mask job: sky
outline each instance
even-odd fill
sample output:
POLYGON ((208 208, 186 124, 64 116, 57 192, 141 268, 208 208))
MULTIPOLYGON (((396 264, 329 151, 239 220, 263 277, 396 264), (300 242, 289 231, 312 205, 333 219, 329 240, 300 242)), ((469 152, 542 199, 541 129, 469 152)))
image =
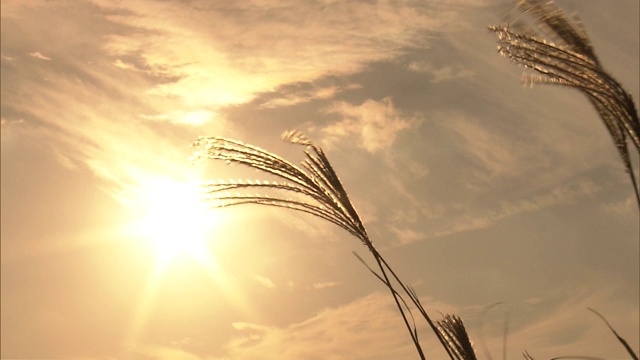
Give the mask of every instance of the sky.
MULTIPOLYGON (((601 313, 637 353, 639 347, 639 212, 630 182, 608 133, 588 101, 574 89, 540 85, 529 88, 521 83, 524 70, 498 55, 495 36, 486 27, 501 23, 512 2, 500 0, 388 0, 352 2, 325 0, 259 0, 232 2, 195 0, 77 1, 2 0, 1 15, 1 358, 238 360, 261 359, 415 359, 419 358, 388 292, 353 255, 354 251, 373 264, 365 246, 339 227, 309 215, 253 205, 211 210, 200 198, 197 184, 204 180, 271 179, 254 170, 212 161, 193 165, 191 142, 201 136, 223 136, 255 145, 296 163, 304 159, 303 149, 281 141, 281 133, 297 128, 324 149, 364 222, 371 239, 400 277, 415 289, 427 311, 435 320, 445 313, 461 316, 480 358, 520 358, 524 350, 537 359, 579 355, 611 359, 629 358, 621 344, 589 307, 601 313)), ((578 13, 602 63, 639 104, 639 3, 635 0, 557 0, 566 13, 578 13)), ((420 336, 428 359, 446 358, 432 333, 418 319, 420 336)))

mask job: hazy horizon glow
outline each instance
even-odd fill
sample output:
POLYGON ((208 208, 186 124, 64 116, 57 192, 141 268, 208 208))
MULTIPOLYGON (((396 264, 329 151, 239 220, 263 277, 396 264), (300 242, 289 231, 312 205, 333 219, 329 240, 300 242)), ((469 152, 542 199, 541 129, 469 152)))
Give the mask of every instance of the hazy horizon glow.
MULTIPOLYGON (((390 296, 350 252, 367 257, 366 248, 338 227, 303 214, 256 206, 207 210, 193 184, 206 180, 274 180, 247 168, 208 161, 194 166, 190 144, 199 136, 225 136, 264 148, 296 164, 304 158, 301 148, 280 141, 283 131, 299 129, 325 150, 363 220, 371 237, 398 274, 416 290, 430 314, 449 313, 462 316, 481 359, 486 345, 495 358, 501 356, 505 316, 509 318, 508 359, 527 351, 536 359, 575 355, 609 358, 625 357, 625 351, 589 307, 600 311, 636 351, 639 347, 640 220, 629 181, 607 131, 586 99, 577 92, 554 86, 523 87, 522 70, 497 54, 495 39, 486 26, 497 24, 512 2, 504 0, 256 1, 247 2, 175 1, 23 1, 1 1, 1 125, 2 147, 1 358, 130 359, 413 359, 418 358, 390 296)), ((561 8, 579 15, 605 68, 639 101, 639 3, 631 0, 613 2, 557 0, 561 8)), ((418 325, 428 358, 446 357, 425 324, 418 325)))

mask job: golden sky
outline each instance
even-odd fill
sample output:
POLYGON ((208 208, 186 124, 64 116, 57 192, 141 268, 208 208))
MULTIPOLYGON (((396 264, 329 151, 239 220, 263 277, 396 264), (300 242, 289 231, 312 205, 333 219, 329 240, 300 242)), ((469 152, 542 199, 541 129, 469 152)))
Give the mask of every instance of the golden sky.
MULTIPOLYGON (((587 306, 600 311, 636 351, 639 347, 639 217, 630 183, 607 131, 586 99, 574 90, 549 86, 523 87, 520 69, 497 54, 495 37, 486 27, 500 22, 511 1, 494 0, 299 1, 259 0, 240 2, 209 1, 3 0, 1 4, 1 357, 72 359, 414 359, 418 356, 386 290, 350 252, 368 255, 361 243, 336 226, 304 214, 251 206, 210 210, 200 199, 197 185, 201 180, 264 179, 263 174, 234 165, 189 162, 197 136, 225 136, 262 147, 296 163, 304 158, 300 148, 281 142, 281 132, 299 129, 325 150, 378 248, 403 279, 414 287, 430 314, 452 313, 462 317, 482 359, 481 336, 495 358, 502 356, 504 317, 509 317, 508 357, 518 357, 525 349, 536 358, 577 355, 611 358, 625 357, 625 350, 587 306)), ((557 1, 568 13, 578 13, 605 68, 639 101, 639 5, 637 0, 557 1)), ((446 356, 424 323, 420 328, 427 356, 438 359, 446 356)))

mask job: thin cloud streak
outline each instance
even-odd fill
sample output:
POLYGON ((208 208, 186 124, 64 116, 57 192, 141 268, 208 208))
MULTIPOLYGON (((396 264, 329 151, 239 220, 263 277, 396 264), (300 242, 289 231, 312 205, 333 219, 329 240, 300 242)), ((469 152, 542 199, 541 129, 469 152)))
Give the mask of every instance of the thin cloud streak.
MULTIPOLYGON (((257 93, 265 92, 287 83, 311 81, 327 74, 348 74, 361 70, 367 63, 390 59, 403 53, 408 46, 426 46, 426 35, 456 23, 455 12, 427 5, 416 7, 414 1, 389 2, 385 1, 376 4, 335 2, 325 3, 274 2, 219 4, 196 2, 187 7, 176 3, 162 3, 145 1, 122 3, 116 6, 109 2, 96 1, 102 6, 130 12, 125 16, 110 17, 113 20, 142 30, 132 35, 109 35, 106 48, 112 56, 130 58, 142 68, 176 77, 177 81, 156 86, 150 91, 156 95, 177 97, 190 106, 219 106, 248 102, 257 93), (154 20, 159 15, 173 21, 159 23, 154 20), (192 7, 200 8, 198 12, 192 12, 192 7)), ((280 105, 298 101, 293 99, 267 106, 280 105)))
POLYGON ((340 102, 334 103, 323 111, 327 114, 339 114, 344 119, 321 129, 323 135, 322 142, 327 148, 334 148, 335 144, 354 137, 358 139, 357 145, 374 154, 391 146, 395 140, 398 132, 408 129, 417 125, 418 121, 415 117, 405 117, 399 113, 395 107, 391 98, 385 98, 380 101, 368 100, 360 105, 353 105, 346 102, 340 102))
POLYGON ((294 92, 286 94, 284 97, 280 97, 266 101, 259 106, 262 108, 274 108, 290 106, 309 102, 315 100, 329 99, 335 97, 338 93, 347 90, 358 89, 362 87, 357 84, 353 84, 341 87, 337 86, 323 87, 317 88, 310 91, 294 92))
MULTIPOLYGON (((604 284, 596 290, 584 288, 577 288, 567 297, 559 301, 552 298, 545 298, 530 306, 530 311, 538 308, 542 309, 549 306, 548 301, 557 302, 540 316, 509 334, 509 347, 511 353, 520 353, 522 349, 527 349, 531 355, 537 358, 548 358, 562 356, 591 356, 607 358, 624 358, 628 356, 625 350, 601 320, 588 311, 589 307, 597 309, 603 312, 621 335, 629 341, 633 342, 632 336, 635 325, 633 319, 637 319, 638 309, 630 308, 623 303, 612 302, 611 297, 619 284, 604 284)), ((487 342, 493 343, 493 348, 498 348, 499 342, 497 337, 487 342)))
POLYGON ((421 73, 426 73, 431 74, 433 78, 432 78, 431 82, 436 84, 441 82, 450 81, 467 78, 476 75, 473 71, 467 69, 461 68, 454 68, 450 66, 437 67, 427 62, 414 62, 409 63, 408 67, 410 70, 415 71, 421 73))
MULTIPOLYGON (((12 297, 10 318, 3 307, 3 356, 33 349, 43 357, 57 357, 62 353, 104 354, 104 346, 119 344, 116 320, 126 318, 127 305, 109 323, 100 318, 109 312, 74 312, 73 306, 57 307, 44 293, 68 305, 66 294, 22 287, 45 279, 47 288, 79 289, 77 283, 58 275, 68 262, 58 261, 46 249, 63 247, 58 239, 77 238, 86 243, 107 237, 103 228, 86 230, 75 223, 82 210, 108 205, 71 201, 97 187, 126 204, 134 203, 147 182, 166 176, 191 180, 205 173, 213 179, 257 176, 224 166, 205 169, 191 167, 189 142, 200 134, 228 136, 269 149, 295 162, 302 159, 299 149, 279 142, 278 134, 292 128, 303 130, 326 149, 377 245, 394 259, 420 294, 435 296, 422 300, 428 309, 462 315, 475 341, 483 302, 505 301, 512 314, 509 355, 528 349, 536 357, 554 357, 571 353, 598 354, 598 348, 618 349, 602 324, 581 308, 592 307, 602 312, 637 347, 637 258, 637 216, 623 170, 605 132, 589 108, 567 93, 548 88, 522 89, 519 72, 496 55, 494 39, 482 30, 497 19, 499 6, 492 0, 343 2, 258 1, 226 4, 207 1, 97 1, 81 2, 2 1, 3 256, 16 265, 3 272, 3 287, 12 297), (61 342, 51 349, 39 349, 30 327, 56 340, 45 316, 36 323, 31 315, 51 312, 73 333, 113 332, 108 343, 89 343, 82 349, 61 342), (45 221, 31 215, 42 207, 44 216, 66 221, 64 236, 41 237, 46 246, 30 241, 45 221), (16 163, 25 166, 54 171, 28 185, 17 177, 10 188, 4 180, 16 163), (18 263, 7 241, 38 249, 38 259, 51 259, 46 268, 39 262, 18 263), (94 182, 62 187, 52 179, 64 170, 94 182), (15 222, 9 238, 5 218, 20 207, 29 223, 15 222), (8 155, 14 148, 31 155, 31 146, 46 150, 50 157, 8 155), (33 189, 64 193, 64 200, 48 201, 33 189), (13 346, 5 344, 5 329, 12 331, 13 346)), ((312 217, 242 208, 212 241, 214 250, 232 255, 220 258, 241 282, 262 318, 224 308, 215 289, 205 307, 215 313, 210 319, 181 308, 168 288, 164 294, 175 307, 175 319, 155 319, 165 327, 152 329, 135 354, 160 358, 211 359, 227 350, 227 359, 300 358, 361 359, 416 358, 393 303, 363 268, 352 272, 350 253, 358 244, 339 228, 312 217), (210 339, 208 345, 180 342, 187 338, 210 339)), ((102 252, 91 258, 73 251, 73 260, 93 265, 81 278, 88 287, 76 301, 85 310, 103 303, 90 290, 113 288, 112 303, 125 304, 134 292, 122 291, 134 276, 144 279, 146 270, 110 261, 102 252), (114 282, 107 267, 132 270, 114 282)), ((636 73, 615 60, 636 59, 633 40, 618 34, 634 34, 638 31, 617 31, 607 44, 614 69, 623 75, 636 73)), ((501 349, 502 318, 486 324, 490 349, 501 349)), ((604 23, 608 12, 625 13, 624 5, 594 5, 595 19, 604 23)), ((598 22, 585 24, 604 39, 621 24, 606 27, 598 22)), ((637 76, 623 77, 637 95, 637 76)), ((211 284, 203 282, 195 293, 204 295, 211 284)))
POLYGON ((267 288, 272 289, 276 287, 272 280, 266 277, 254 274, 253 277, 253 279, 261 285, 267 288))
POLYGON ((552 190, 540 195, 536 195, 531 198, 510 203, 503 203, 498 209, 490 209, 483 211, 488 214, 476 217, 459 217, 459 223, 454 225, 447 229, 439 231, 433 234, 432 237, 443 237, 458 233, 490 227, 499 221, 515 215, 537 211, 547 207, 573 203, 580 198, 585 197, 592 197, 600 190, 597 185, 589 181, 582 181, 573 184, 559 185, 551 189, 552 190))
POLYGON ((329 281, 331 282, 328 282, 314 283, 312 286, 313 289, 321 289, 333 287, 337 286, 341 284, 341 282, 329 281))
POLYGON ((39 52, 31 52, 33 53, 29 53, 28 55, 35 58, 43 60, 51 60, 51 58, 46 56, 39 52))
MULTIPOLYGON (((213 358, 219 360, 241 360, 262 359, 267 354, 278 354, 278 358, 283 360, 294 359, 412 359, 416 356, 404 337, 406 337, 392 303, 386 294, 377 292, 338 307, 327 308, 307 319, 284 327, 271 326, 245 322, 236 322, 231 326, 237 331, 233 338, 226 346, 226 356, 213 358)), ((527 350, 536 357, 546 358, 565 355, 624 356, 625 352, 608 330, 587 308, 614 309, 609 299, 615 290, 616 284, 610 284, 596 292, 591 289, 581 288, 570 289, 570 294, 556 292, 515 304, 503 304, 502 308, 481 316, 486 311, 485 307, 460 307, 455 305, 435 302, 430 299, 421 299, 427 308, 446 314, 456 313, 461 315, 477 351, 480 351, 480 325, 484 328, 484 343, 492 354, 497 356, 502 350, 504 338, 504 313, 511 312, 508 334, 507 350, 510 355, 519 354, 527 350)), ((632 319, 625 315, 636 310, 623 307, 607 311, 608 318, 622 334, 629 333, 634 325, 632 319)), ((418 330, 425 342, 428 357, 439 358, 446 355, 432 341, 426 327, 419 323, 418 330)), ((211 356, 188 354, 199 359, 210 359, 211 356)), ((180 349, 166 348, 167 354, 180 349)))
MULTIPOLYGON (((88 165, 99 176, 119 187, 132 181, 139 169, 164 167, 144 164, 160 157, 143 153, 155 154, 160 142, 175 161, 186 153, 149 127, 139 125, 140 120, 200 126, 215 121, 219 129, 228 124, 216 114, 220 107, 248 102, 258 93, 269 91, 289 82, 311 81, 327 74, 349 74, 360 70, 368 63, 392 58, 401 54, 408 45, 416 46, 416 39, 426 38, 427 33, 441 31, 445 19, 455 19, 455 12, 427 6, 416 8, 411 0, 398 3, 384 2, 375 6, 364 3, 331 3, 314 10, 298 3, 264 2, 250 6, 239 4, 218 5, 207 2, 196 2, 190 5, 144 1, 119 3, 96 1, 72 5, 28 3, 7 3, 2 6, 10 16, 56 14, 72 8, 99 19, 91 33, 85 33, 85 43, 94 44, 88 49, 81 43, 65 44, 62 37, 46 43, 33 36, 30 43, 3 46, 3 60, 15 59, 21 49, 29 47, 43 49, 28 55, 51 62, 50 68, 36 70, 41 77, 30 84, 21 80, 21 86, 30 87, 37 103, 12 97, 11 105, 15 113, 38 111, 32 116, 56 132, 48 141, 64 132, 68 141, 62 146, 72 153, 66 157, 88 165), (83 62, 68 56, 43 55, 49 48, 71 55, 83 51, 83 62), (78 77, 73 81, 55 76, 57 68, 69 69, 78 77), (157 23, 158 16, 169 20, 157 23), (4 54, 9 46, 13 52, 4 54)), ((363 144, 369 151, 376 151, 390 143, 380 133, 384 124, 402 128, 408 126, 401 120, 363 128, 363 144)), ((321 88, 312 93, 276 100, 266 106, 283 106, 318 99, 329 99, 344 89, 321 88)), ((82 34, 80 17, 65 20, 65 32, 82 34)), ((40 26, 42 21, 20 24, 22 28, 40 26)), ((350 106, 343 104, 332 111, 350 111, 350 106)), ((15 68, 29 68, 27 63, 16 63, 15 68)), ((17 121, 10 112, 6 121, 17 121)))
POLYGON ((243 360, 264 358, 265 354, 278 354, 279 359, 365 359, 412 358, 414 351, 406 341, 401 322, 393 308, 393 304, 386 294, 376 293, 337 308, 326 309, 314 316, 303 321, 283 328, 254 325, 240 326, 237 330, 245 331, 228 344, 227 350, 229 359, 243 360))

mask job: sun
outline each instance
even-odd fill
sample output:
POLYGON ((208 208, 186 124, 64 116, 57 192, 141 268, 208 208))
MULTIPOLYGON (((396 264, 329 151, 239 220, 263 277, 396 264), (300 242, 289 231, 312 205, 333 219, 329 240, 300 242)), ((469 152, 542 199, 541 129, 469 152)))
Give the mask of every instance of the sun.
POLYGON ((142 217, 137 223, 137 233, 155 249, 157 262, 166 265, 177 258, 187 256, 197 260, 208 258, 207 236, 215 224, 215 218, 208 209, 207 204, 201 200, 198 183, 182 182, 164 178, 160 178, 148 183, 142 192, 142 217))
POLYGON ((211 285, 221 289, 220 294, 231 299, 242 312, 252 313, 251 307, 237 285, 218 263, 212 251, 212 242, 217 238, 225 238, 224 231, 219 230, 228 218, 215 211, 211 210, 201 197, 201 189, 198 182, 186 182, 164 177, 154 178, 143 181, 134 196, 138 214, 133 223, 133 230, 136 237, 144 242, 155 254, 154 266, 140 295, 136 309, 132 318, 127 340, 131 344, 136 344, 139 336, 146 325, 154 306, 159 289, 163 286, 163 282, 172 269, 177 270, 174 265, 180 266, 194 262, 211 280, 211 285))
MULTIPOLYGON (((214 286, 220 290, 220 295, 230 299, 241 312, 254 315, 252 308, 235 281, 218 263, 212 251, 211 241, 225 237, 224 231, 219 228, 229 218, 211 209, 202 199, 199 182, 187 182, 165 177, 154 177, 143 182, 134 196, 137 207, 138 215, 134 221, 133 228, 137 238, 143 241, 152 250, 155 260, 145 285, 141 288, 126 340, 129 345, 135 347, 152 313, 165 277, 173 270, 178 270, 187 264, 187 269, 191 263, 200 268, 211 282, 207 286, 214 286)), ((183 286, 192 286, 187 283, 183 286)))

